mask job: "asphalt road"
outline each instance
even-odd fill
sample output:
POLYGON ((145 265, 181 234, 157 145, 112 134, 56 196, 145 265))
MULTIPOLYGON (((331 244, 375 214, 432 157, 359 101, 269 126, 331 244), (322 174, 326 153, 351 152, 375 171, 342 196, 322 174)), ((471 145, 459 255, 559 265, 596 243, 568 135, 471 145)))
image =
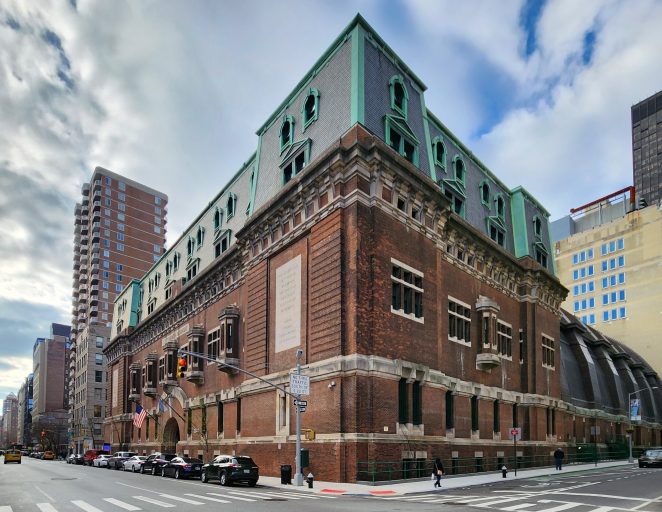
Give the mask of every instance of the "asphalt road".
POLYGON ((307 511, 354 512, 359 508, 362 512, 409 511, 470 511, 478 509, 491 509, 509 512, 621 512, 662 512, 662 469, 617 468, 578 473, 564 472, 557 475, 516 481, 508 480, 494 484, 394 497, 352 496, 328 496, 290 489, 274 488, 259 485, 255 488, 239 485, 224 488, 216 483, 203 484, 198 480, 187 481, 65 464, 61 462, 23 458, 23 464, 0 464, 0 512, 138 512, 188 512, 199 507, 200 511, 211 510, 222 512, 247 511, 291 512, 293 508, 307 511))
POLYGON ((634 467, 608 468, 574 473, 570 467, 553 476, 514 481, 507 480, 494 484, 446 490, 442 489, 435 492, 380 498, 384 502, 406 504, 401 510, 413 510, 417 503, 421 512, 429 510, 466 510, 489 509, 510 512, 617 512, 621 511, 638 512, 662 512, 662 469, 641 469, 634 467))

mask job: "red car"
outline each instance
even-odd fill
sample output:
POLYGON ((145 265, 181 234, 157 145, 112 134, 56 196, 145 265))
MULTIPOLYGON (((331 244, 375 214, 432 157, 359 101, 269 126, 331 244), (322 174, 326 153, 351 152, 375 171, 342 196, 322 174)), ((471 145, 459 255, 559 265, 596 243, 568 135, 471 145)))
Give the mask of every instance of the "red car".
POLYGON ((92 466, 93 464, 93 460, 98 456, 104 454, 109 454, 109 452, 105 450, 87 450, 84 455, 83 461, 84 465, 92 466))

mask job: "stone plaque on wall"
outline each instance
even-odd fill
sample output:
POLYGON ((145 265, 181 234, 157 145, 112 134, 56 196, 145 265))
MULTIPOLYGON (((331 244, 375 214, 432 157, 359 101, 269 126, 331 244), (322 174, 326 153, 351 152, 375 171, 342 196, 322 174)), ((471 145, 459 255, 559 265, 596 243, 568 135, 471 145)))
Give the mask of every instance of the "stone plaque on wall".
POLYGON ((276 269, 276 286, 275 307, 276 311, 275 326, 275 351, 278 352, 300 346, 301 340, 301 254, 276 269))

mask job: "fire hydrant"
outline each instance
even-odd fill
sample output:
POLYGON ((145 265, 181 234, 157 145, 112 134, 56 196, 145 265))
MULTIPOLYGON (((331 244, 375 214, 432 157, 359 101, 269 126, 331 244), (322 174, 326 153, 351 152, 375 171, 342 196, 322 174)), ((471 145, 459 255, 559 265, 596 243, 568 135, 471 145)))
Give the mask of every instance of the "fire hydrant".
POLYGON ((507 473, 508 471, 506 466, 504 465, 501 469, 502 473, 502 477, 505 478, 507 477, 507 473))
POLYGON ((307 476, 307 478, 308 488, 312 489, 313 488, 314 476, 311 471, 307 476))

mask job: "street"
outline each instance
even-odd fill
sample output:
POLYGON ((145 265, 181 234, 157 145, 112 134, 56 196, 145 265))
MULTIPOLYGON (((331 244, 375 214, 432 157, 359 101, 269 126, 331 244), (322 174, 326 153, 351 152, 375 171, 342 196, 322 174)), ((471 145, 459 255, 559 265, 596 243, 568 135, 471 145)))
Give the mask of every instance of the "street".
MULTIPOLYGON (((506 480, 493 484, 460 488, 407 495, 379 498, 385 502, 407 504, 407 510, 413 509, 415 504, 431 506, 416 508, 421 511, 442 509, 457 510, 488 509, 510 512, 520 511, 531 512, 605 512, 616 511, 657 512, 662 511, 662 469, 642 469, 635 467, 609 468, 573 473, 570 467, 553 476, 547 477, 538 477, 514 482, 506 480)), ((386 509, 393 509, 387 505, 386 509)))
POLYGON ((0 512, 59 512, 68 511, 85 512, 160 511, 166 507, 174 512, 190 510, 195 507, 217 510, 236 510, 240 507, 250 510, 291 511, 293 506, 313 511, 352 511, 359 508, 363 511, 411 510, 420 511, 493 509, 510 512, 520 511, 531 512, 608 512, 613 511, 662 512, 662 470, 630 467, 601 469, 574 473, 570 469, 565 473, 516 481, 511 480, 485 485, 433 491, 426 493, 381 497, 362 494, 331 496, 294 488, 270 487, 258 484, 254 489, 242 485, 223 487, 215 483, 204 484, 197 480, 181 480, 66 464, 62 462, 37 460, 24 457, 21 465, 0 465, 0 512))

